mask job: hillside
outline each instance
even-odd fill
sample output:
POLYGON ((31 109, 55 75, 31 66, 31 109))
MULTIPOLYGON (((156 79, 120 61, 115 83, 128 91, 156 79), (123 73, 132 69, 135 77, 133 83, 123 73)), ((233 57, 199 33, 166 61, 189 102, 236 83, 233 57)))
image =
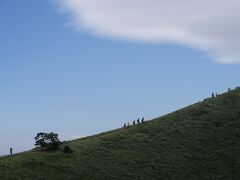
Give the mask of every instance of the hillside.
POLYGON ((90 137, 69 142, 69 146, 74 150, 74 154, 65 154, 60 151, 54 152, 29 152, 14 156, 0 159, 0 179, 21 179, 25 180, 29 179, 64 180, 93 180, 124 179, 152 180, 157 179, 196 180, 221 179, 226 180, 233 179, 240 180, 240 90, 238 89, 187 107, 167 115, 127 129, 120 129, 90 137))

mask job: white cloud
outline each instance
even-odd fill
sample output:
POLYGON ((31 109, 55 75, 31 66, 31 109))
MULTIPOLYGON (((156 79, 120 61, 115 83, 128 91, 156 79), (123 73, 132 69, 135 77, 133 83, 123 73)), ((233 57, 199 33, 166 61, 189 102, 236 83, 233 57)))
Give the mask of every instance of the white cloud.
POLYGON ((94 35, 125 39, 135 41, 140 41, 150 43, 155 43, 170 42, 177 43, 200 49, 205 51, 212 56, 219 62, 224 63, 240 63, 240 4, 240 0, 56 0, 59 2, 61 9, 68 13, 70 17, 71 24, 77 28, 89 31, 94 35))

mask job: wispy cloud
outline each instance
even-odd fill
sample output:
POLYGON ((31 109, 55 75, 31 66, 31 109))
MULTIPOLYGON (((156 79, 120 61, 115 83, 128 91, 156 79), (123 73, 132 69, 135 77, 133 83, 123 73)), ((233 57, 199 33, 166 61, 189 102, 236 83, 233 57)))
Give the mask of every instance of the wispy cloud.
POLYGON ((81 30, 86 30, 95 35, 125 39, 135 41, 139 41, 151 43, 173 42, 200 49, 206 52, 216 60, 221 63, 240 63, 240 38, 239 34, 240 30, 240 0, 202 0, 198 1, 190 0, 107 0, 56 0, 62 9, 70 15, 70 21, 72 25, 81 30))

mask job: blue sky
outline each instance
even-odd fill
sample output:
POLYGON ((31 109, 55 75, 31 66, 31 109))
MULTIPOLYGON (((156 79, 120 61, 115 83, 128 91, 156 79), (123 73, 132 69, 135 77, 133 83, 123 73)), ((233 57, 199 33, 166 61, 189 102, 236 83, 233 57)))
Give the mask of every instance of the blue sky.
POLYGON ((14 148, 15 152, 25 150, 33 147, 35 134, 41 131, 53 131, 59 134, 62 139, 73 138, 92 134, 120 127, 126 122, 130 122, 139 117, 144 117, 148 119, 154 118, 199 101, 210 95, 212 91, 220 93, 226 91, 228 87, 234 87, 240 85, 240 67, 238 63, 220 63, 205 50, 181 43, 175 43, 171 41, 153 42, 133 39, 115 35, 108 36, 104 33, 94 33, 92 28, 79 28, 72 24, 71 17, 68 12, 60 12, 59 5, 49 0, 36 1, 30 0, 19 1, 3 0, 0 4, 0 98, 0 118, 1 122, 0 131, 0 154, 8 153, 10 146, 14 148))

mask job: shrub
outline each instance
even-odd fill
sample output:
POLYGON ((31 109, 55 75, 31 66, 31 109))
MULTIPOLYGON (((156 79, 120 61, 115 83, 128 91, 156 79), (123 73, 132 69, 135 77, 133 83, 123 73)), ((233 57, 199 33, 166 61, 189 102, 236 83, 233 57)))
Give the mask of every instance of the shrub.
POLYGON ((67 145, 65 145, 63 151, 63 153, 73 153, 73 150, 67 145))

